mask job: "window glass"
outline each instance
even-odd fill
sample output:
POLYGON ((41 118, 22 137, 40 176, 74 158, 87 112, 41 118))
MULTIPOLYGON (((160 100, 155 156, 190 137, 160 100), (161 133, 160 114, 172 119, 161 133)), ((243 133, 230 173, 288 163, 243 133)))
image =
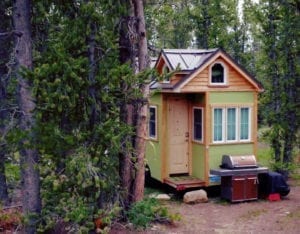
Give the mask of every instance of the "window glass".
POLYGON ((227 140, 232 141, 236 140, 236 108, 228 108, 227 111, 227 140))
POLYGON ((168 83, 170 82, 170 75, 168 74, 170 71, 166 64, 163 66, 163 71, 162 69, 163 75, 164 77, 163 82, 168 83))
POLYGON ((249 138, 249 108, 241 108, 240 113, 241 111, 240 116, 241 116, 240 123, 240 139, 243 140, 248 140, 249 138))
POLYGON ((150 107, 149 110, 149 136, 153 138, 156 138, 156 108, 154 107, 150 107))
POLYGON ((214 83, 225 83, 224 76, 224 67, 219 63, 217 63, 213 65, 211 71, 211 82, 214 83))
POLYGON ((217 108, 215 109, 214 110, 214 141, 222 141, 223 139, 222 125, 223 117, 223 113, 221 108, 217 108))
POLYGON ((202 141, 202 109, 200 108, 194 108, 193 111, 194 127, 194 140, 202 141))
POLYGON ((250 119, 250 113, 251 109, 248 107, 238 108, 230 107, 232 108, 227 108, 213 108, 213 142, 218 143, 222 142, 245 141, 249 141, 251 136, 250 119))

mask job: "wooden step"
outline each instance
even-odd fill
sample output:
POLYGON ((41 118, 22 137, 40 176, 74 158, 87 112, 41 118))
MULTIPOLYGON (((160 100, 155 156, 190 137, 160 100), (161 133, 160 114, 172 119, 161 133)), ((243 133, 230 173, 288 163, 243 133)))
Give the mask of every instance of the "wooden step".
POLYGON ((201 187, 205 186, 205 182, 202 180, 193 176, 174 176, 164 179, 164 183, 168 184, 169 185, 179 191, 184 190, 190 188, 194 188, 201 187))

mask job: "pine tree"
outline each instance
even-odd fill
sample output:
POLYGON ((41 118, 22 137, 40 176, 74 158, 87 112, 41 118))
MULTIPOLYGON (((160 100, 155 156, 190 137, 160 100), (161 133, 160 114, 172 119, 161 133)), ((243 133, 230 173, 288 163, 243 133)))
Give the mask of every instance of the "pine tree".
POLYGON ((5 139, 5 136, 9 130, 9 124, 7 124, 9 113, 7 104, 8 102, 8 97, 7 93, 8 85, 9 72, 7 64, 9 63, 9 55, 11 51, 11 45, 10 40, 14 35, 10 26, 10 17, 4 12, 8 7, 7 1, 2 1, 0 4, 0 35, 2 34, 4 36, 0 36, 0 150, 0 203, 7 204, 9 201, 7 185, 5 171, 5 167, 6 155, 8 151, 7 147, 7 143, 5 139))
POLYGON ((40 180, 38 164, 39 160, 39 155, 35 147, 35 136, 34 132, 35 122, 35 107, 36 107, 32 90, 31 83, 24 76, 24 69, 30 70, 33 68, 32 49, 31 27, 30 18, 31 6, 30 1, 24 0, 15 0, 13 7, 14 10, 13 15, 13 19, 15 30, 23 33, 15 39, 16 59, 16 65, 18 88, 17 97, 19 110, 21 114, 19 119, 20 121, 19 126, 23 136, 20 142, 20 162, 22 186, 22 207, 24 212, 27 216, 28 220, 25 225, 25 233, 35 233, 36 231, 37 220, 41 210, 40 189, 40 180))
POLYGON ((261 23, 263 31, 262 32, 263 51, 266 56, 264 62, 261 66, 262 72, 259 74, 265 78, 260 78, 264 82, 266 89, 264 100, 264 105, 266 110, 265 117, 271 128, 270 133, 270 138, 271 146, 274 152, 274 158, 276 163, 276 167, 286 174, 289 170, 289 166, 292 162, 292 152, 296 142, 296 134, 299 128, 299 117, 297 113, 299 98, 297 83, 299 75, 299 64, 297 63, 299 47, 299 9, 296 2, 266 0, 268 1, 263 1, 261 12, 262 12, 261 23))

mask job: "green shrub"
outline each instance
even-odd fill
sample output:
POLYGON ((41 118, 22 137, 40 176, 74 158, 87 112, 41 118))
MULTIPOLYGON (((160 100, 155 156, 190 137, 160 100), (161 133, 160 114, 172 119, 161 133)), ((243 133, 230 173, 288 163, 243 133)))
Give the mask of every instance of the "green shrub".
POLYGON ((127 216, 130 222, 137 228, 145 228, 149 226, 151 222, 157 221, 158 222, 165 222, 170 223, 177 220, 180 220, 180 215, 178 214, 169 214, 169 213, 166 207, 161 206, 161 204, 154 198, 147 198, 143 200, 134 204, 131 208, 127 213, 127 216))

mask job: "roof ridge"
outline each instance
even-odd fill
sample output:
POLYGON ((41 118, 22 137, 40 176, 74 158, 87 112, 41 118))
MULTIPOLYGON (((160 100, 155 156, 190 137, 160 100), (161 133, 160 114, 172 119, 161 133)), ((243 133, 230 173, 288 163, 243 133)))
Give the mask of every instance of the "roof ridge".
POLYGON ((204 49, 195 49, 189 48, 187 49, 163 49, 161 50, 165 52, 166 53, 192 53, 190 52, 195 53, 209 53, 214 52, 218 50, 218 48, 204 49))

